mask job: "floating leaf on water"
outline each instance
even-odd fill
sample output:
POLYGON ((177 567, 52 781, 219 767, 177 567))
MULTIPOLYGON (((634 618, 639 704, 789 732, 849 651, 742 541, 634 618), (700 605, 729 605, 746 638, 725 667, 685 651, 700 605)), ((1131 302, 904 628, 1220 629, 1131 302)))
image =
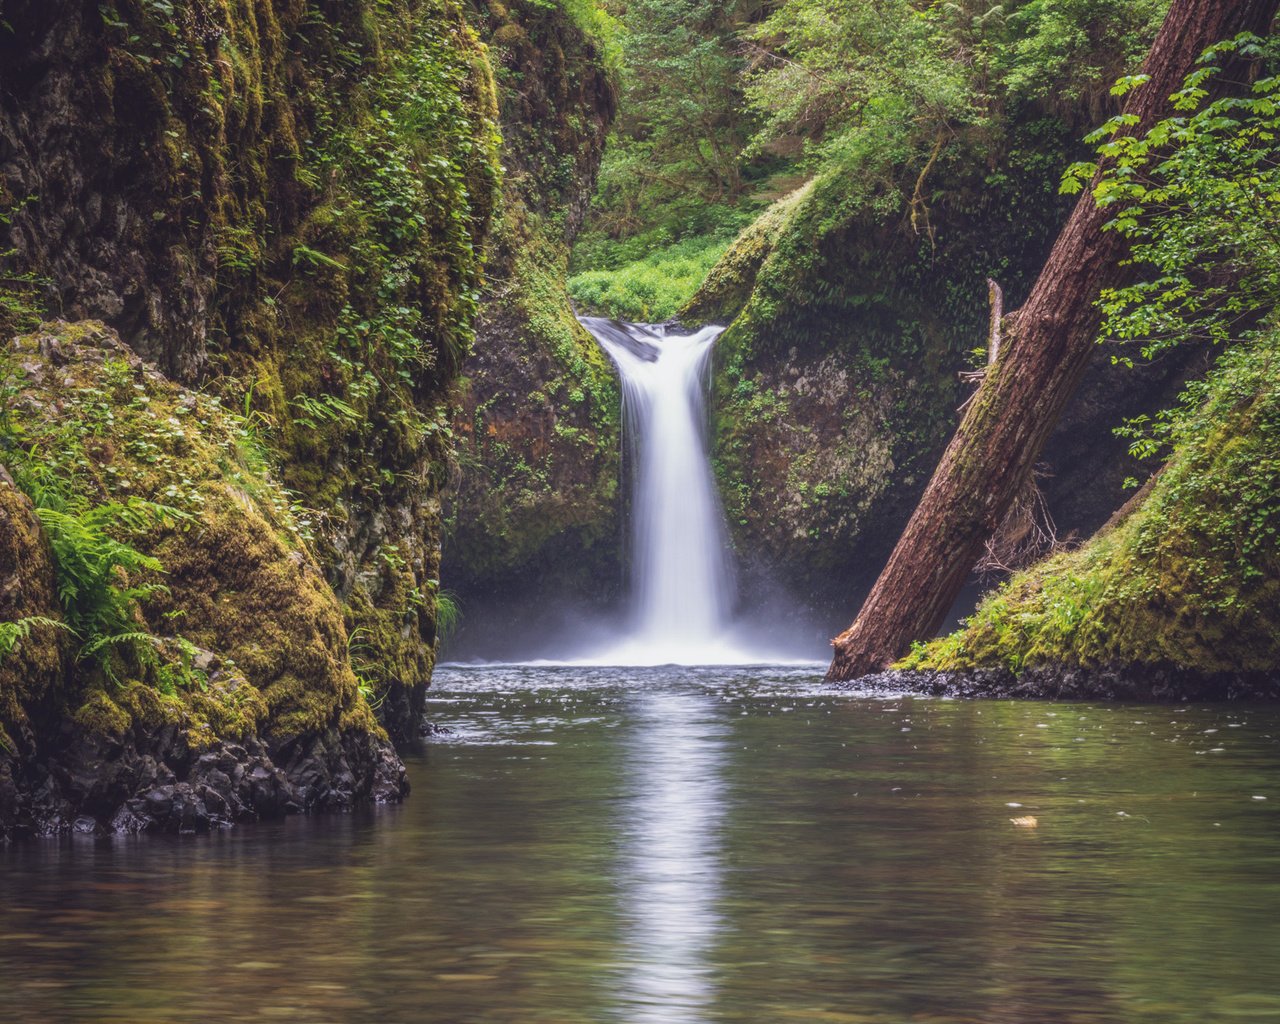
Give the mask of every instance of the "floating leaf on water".
POLYGON ((1008 819, 1016 827, 1033 829, 1038 827, 1038 819, 1034 816, 1021 816, 1008 819))

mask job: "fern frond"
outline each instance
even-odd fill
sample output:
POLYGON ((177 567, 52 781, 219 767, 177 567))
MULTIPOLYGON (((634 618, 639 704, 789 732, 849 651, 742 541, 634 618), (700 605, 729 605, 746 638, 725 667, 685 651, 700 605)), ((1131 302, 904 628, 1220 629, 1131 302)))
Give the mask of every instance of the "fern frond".
POLYGON ((158 650, 163 644, 162 639, 146 631, 133 631, 109 635, 100 635, 85 643, 80 650, 79 656, 82 660, 96 655, 109 647, 114 647, 138 645, 145 645, 158 650))

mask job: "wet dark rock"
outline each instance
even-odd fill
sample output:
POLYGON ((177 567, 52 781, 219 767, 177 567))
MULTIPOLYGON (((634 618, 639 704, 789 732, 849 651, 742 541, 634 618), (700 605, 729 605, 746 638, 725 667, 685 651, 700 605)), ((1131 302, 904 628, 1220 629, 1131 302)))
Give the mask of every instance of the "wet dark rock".
POLYGON ((1217 701, 1222 700, 1272 700, 1280 698, 1280 674, 1256 672, 1204 672, 1173 665, 1099 665, 1094 667, 1043 664, 1017 673, 1005 668, 987 668, 958 672, 927 670, 889 670, 837 685, 841 688, 864 693, 916 693, 942 697, 1049 700, 1094 700, 1151 702, 1217 701))
POLYGON ((146 736, 132 736, 120 742, 82 736, 73 737, 55 754, 22 762, 12 757, 0 758, 0 840, 72 832, 102 834, 155 832, 177 834, 203 833, 241 823, 312 811, 348 810, 361 802, 395 803, 409 791, 404 766, 388 743, 369 734, 330 732, 307 743, 294 743, 274 752, 262 741, 251 738, 242 743, 219 742, 200 752, 190 750, 178 729, 165 728, 146 736))
POLYGON ((622 348, 634 356, 647 362, 655 362, 658 358, 657 335, 648 330, 644 325, 628 324, 618 320, 600 317, 584 317, 582 323, 598 337, 602 336, 615 345, 622 348))

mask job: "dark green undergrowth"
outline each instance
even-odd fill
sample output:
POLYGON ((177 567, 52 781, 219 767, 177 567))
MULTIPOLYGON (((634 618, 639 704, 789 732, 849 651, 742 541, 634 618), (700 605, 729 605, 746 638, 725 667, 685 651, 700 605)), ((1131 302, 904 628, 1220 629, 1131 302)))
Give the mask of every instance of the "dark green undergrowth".
POLYGON ((149 370, 102 325, 50 323, 16 341, 5 361, 8 404, 26 413, 1 438, 13 479, 30 495, 48 547, 62 625, 74 642, 65 671, 67 715, 91 730, 118 737, 131 726, 177 725, 193 747, 257 732, 278 742, 332 728, 381 733, 351 669, 342 606, 320 573, 303 507, 271 474, 243 416, 214 399, 184 390, 149 370), (41 354, 55 349, 66 367, 51 365, 41 354))

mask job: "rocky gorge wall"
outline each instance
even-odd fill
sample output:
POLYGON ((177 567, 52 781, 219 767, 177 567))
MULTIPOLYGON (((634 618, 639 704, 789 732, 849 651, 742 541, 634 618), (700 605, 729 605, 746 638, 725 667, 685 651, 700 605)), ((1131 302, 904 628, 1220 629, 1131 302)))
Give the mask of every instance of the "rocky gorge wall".
MULTIPOLYGON (((1059 179, 1089 121, 1085 109, 1066 115, 1029 107, 1012 118, 998 157, 971 152, 963 139, 929 169, 924 216, 912 195, 911 177, 869 194, 837 170, 825 171, 773 206, 740 235, 681 314, 684 321, 729 323, 716 351, 714 457, 734 542, 750 576, 777 582, 838 624, 857 609, 919 499, 972 389, 958 374, 984 361, 990 312, 987 277, 1002 286, 1006 313, 1018 308, 1070 208, 1058 194, 1059 179)), ((1192 351, 1133 372, 1112 367, 1109 352, 1101 349, 1092 371, 1045 453, 1041 485, 1060 534, 1092 532, 1124 499, 1123 479, 1143 473, 1111 431, 1128 417, 1166 405, 1199 355, 1192 351)))
POLYGON ((5 832, 118 827, 187 827, 290 807, 335 806, 401 793, 404 778, 387 740, 414 737, 435 652, 442 492, 452 458, 449 393, 472 342, 484 251, 500 183, 496 98, 486 47, 451 0, 104 3, 10 1, 0 31, 0 329, 5 347, 4 462, 27 496, 6 489, 3 546, 12 565, 14 615, 31 627, 4 659, 1 824, 5 832), (129 545, 155 562, 120 571, 104 592, 141 590, 132 615, 149 640, 119 642, 114 681, 66 628, 67 600, 49 605, 46 557, 61 588, 68 566, 49 525, 58 514, 92 518, 138 499, 176 511, 130 533, 129 545), (42 473, 57 467, 63 512, 27 508, 42 473))
POLYGON ((606 599, 619 580, 620 395, 613 368, 590 335, 578 323, 564 285, 570 248, 586 214, 617 99, 601 45, 561 7, 525 2, 502 5, 491 1, 478 7, 496 68, 506 173, 477 330, 476 350, 459 383, 459 410, 454 421, 458 463, 446 539, 446 585, 458 594, 463 610, 462 641, 491 639, 478 634, 497 621, 495 643, 552 600, 606 599))

